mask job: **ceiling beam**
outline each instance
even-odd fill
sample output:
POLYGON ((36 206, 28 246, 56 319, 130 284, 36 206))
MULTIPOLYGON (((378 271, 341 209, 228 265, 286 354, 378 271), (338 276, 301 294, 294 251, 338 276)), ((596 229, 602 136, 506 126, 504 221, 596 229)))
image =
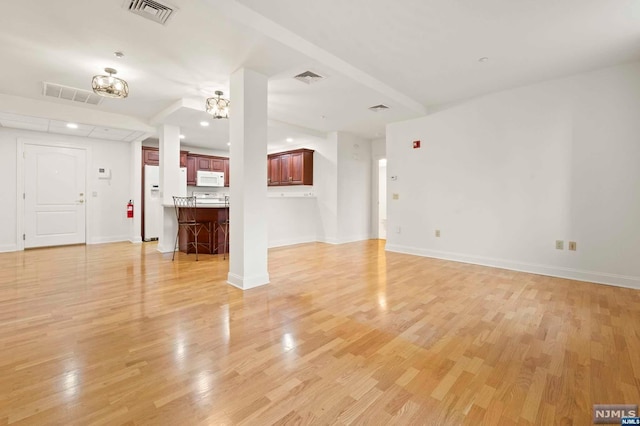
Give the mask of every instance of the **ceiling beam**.
POLYGON ((425 106, 413 99, 329 52, 310 42, 289 30, 259 14, 253 10, 239 3, 235 0, 205 0, 211 5, 223 16, 254 29, 292 49, 297 51, 343 75, 350 78, 359 83, 388 97, 404 107, 422 115, 428 114, 425 106))
POLYGON ((155 128, 151 126, 146 122, 132 116, 106 112, 94 108, 78 107, 61 103, 39 100, 16 96, 0 94, 0 111, 21 115, 75 123, 95 126, 145 132, 146 135, 155 134, 155 128))

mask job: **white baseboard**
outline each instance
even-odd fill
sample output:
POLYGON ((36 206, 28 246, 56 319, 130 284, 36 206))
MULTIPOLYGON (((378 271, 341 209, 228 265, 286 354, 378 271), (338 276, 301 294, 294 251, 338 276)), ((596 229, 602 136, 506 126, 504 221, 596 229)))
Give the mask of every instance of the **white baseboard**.
POLYGON ((127 241, 131 241, 129 236, 123 236, 125 235, 121 236, 101 237, 94 237, 87 241, 86 244, 89 245, 99 244, 110 243, 127 241))
POLYGON ((342 237, 338 239, 338 244, 342 244, 360 241, 369 240, 371 235, 367 234, 362 234, 360 235, 354 235, 350 236, 342 237))
POLYGON ((11 245, 0 245, 0 253, 5 252, 11 252, 18 251, 18 246, 14 244, 9 244, 11 245))
POLYGON ((319 242, 330 244, 343 244, 355 242, 360 241, 369 240, 371 236, 367 234, 365 235, 360 235, 350 236, 338 238, 329 238, 319 237, 314 241, 319 242))
POLYGON ((250 277, 242 277, 233 273, 229 272, 228 275, 227 281, 229 284, 242 290, 247 290, 264 285, 268 284, 270 282, 268 274, 258 276, 250 277))
POLYGON ((173 251, 177 251, 176 247, 175 249, 174 247, 173 250, 171 246, 165 247, 164 245, 162 246, 161 247, 160 242, 157 246, 157 251, 163 253, 172 253, 173 251))
POLYGON ((601 272, 589 271, 547 265, 533 264, 509 260, 447 252, 390 244, 386 244, 386 251, 402 253, 420 256, 480 265, 536 274, 568 279, 616 286, 635 289, 640 289, 640 277, 628 276, 601 272))
POLYGON ((336 239, 332 238, 318 237, 317 239, 316 237, 316 242, 318 242, 330 244, 340 244, 340 242, 336 239))
POLYGON ((130 242, 135 244, 140 243, 142 243, 142 238, 140 236, 136 236, 138 237, 130 238, 129 239, 130 242))
POLYGON ((315 236, 308 236, 306 237, 302 237, 287 239, 271 241, 268 248, 282 247, 291 245, 307 243, 316 242, 317 240, 315 236))

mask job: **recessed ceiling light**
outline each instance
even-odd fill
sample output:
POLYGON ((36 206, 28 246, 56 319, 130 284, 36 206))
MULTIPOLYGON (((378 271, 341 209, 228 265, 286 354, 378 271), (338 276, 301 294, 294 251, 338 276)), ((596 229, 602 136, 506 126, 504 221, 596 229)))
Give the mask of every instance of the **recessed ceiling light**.
POLYGON ((200 124, 201 126, 205 127, 209 126, 209 122, 205 121, 201 121, 200 124))
POLYGON ((180 139, 185 139, 185 135, 181 134, 179 136, 180 139))
POLYGON ((78 127, 78 125, 74 123, 68 123, 67 122, 66 127, 72 129, 77 129, 78 127))
POLYGON ((228 141, 227 146, 230 146, 232 144, 229 142, 228 141))
POLYGON ((286 138, 286 142, 293 142, 294 141, 293 138, 286 138))
POLYGON ((488 57, 482 57, 478 59, 478 62, 482 63, 486 63, 489 59, 488 57))
POLYGON ((115 53, 114 51, 114 56, 118 58, 120 58, 124 57, 124 53, 120 51, 116 51, 115 53))

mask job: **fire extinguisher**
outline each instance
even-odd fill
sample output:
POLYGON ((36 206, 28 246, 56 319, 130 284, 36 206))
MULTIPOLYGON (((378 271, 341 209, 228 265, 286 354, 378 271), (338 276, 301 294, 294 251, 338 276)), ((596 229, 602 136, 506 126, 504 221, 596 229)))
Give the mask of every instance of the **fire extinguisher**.
POLYGON ((134 206, 132 200, 129 200, 128 204, 127 205, 127 218, 133 218, 134 216, 134 206))

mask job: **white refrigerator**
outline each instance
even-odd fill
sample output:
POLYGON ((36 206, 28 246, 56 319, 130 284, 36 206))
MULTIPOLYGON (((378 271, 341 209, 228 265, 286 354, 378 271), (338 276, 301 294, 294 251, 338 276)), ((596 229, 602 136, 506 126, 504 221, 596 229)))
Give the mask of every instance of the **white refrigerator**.
MULTIPOLYGON (((163 207, 162 203, 163 199, 160 183, 159 166, 145 165, 144 170, 144 241, 158 240, 163 228, 162 217, 163 207)), ((180 175, 179 190, 177 194, 171 194, 178 196, 186 196, 187 191, 186 168, 180 168, 180 175)))

